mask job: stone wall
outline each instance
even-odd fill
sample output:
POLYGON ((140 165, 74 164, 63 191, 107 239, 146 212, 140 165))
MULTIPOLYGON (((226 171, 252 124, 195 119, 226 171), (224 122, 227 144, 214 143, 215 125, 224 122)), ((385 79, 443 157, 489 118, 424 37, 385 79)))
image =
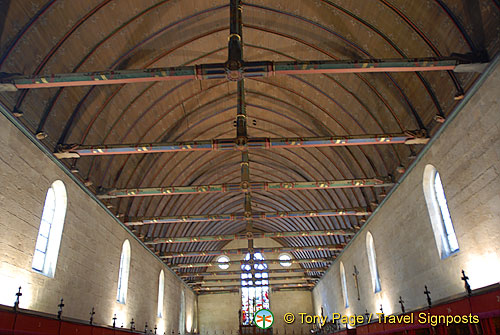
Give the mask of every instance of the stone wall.
POLYGON ((181 290, 185 291, 186 321, 187 326, 193 325, 193 320, 196 316, 196 295, 168 269, 148 250, 142 245, 102 207, 79 187, 70 177, 37 147, 3 115, 0 115, 0 244, 0 304, 13 305, 18 286, 23 286, 20 307, 53 314, 57 313, 59 301, 64 298, 64 316, 88 321, 90 311, 94 306, 96 313, 94 319, 97 324, 112 325, 113 314, 117 315, 117 326, 129 327, 131 319, 135 320, 137 329, 143 329, 146 321, 151 328, 156 324, 162 333, 179 330, 179 319, 181 290), (44 202, 47 190, 55 180, 63 180, 67 193, 67 210, 55 275, 52 279, 32 270, 32 260, 44 202), (131 243, 131 261, 126 305, 116 302, 119 265, 122 245, 126 238, 131 243), (163 318, 157 318, 157 301, 159 273, 163 268, 165 275, 164 309, 163 318))
POLYGON ((462 268, 470 278, 470 285, 474 289, 500 282, 500 108, 499 104, 500 70, 497 66, 479 89, 456 116, 443 125, 445 129, 409 171, 395 191, 388 197, 315 288, 313 294, 315 312, 319 315, 322 305, 329 316, 333 311, 345 314, 364 314, 366 309, 371 313, 379 312, 381 303, 385 314, 400 313, 399 296, 403 298, 407 311, 427 306, 424 285, 428 285, 433 302, 464 293, 464 282, 460 279, 462 268), (447 258, 440 259, 425 200, 422 186, 424 169, 427 164, 432 164, 440 174, 458 241, 461 250, 447 258), (366 240, 367 231, 373 235, 382 291, 374 293, 367 261, 366 240), (346 271, 348 296, 350 304, 349 308, 344 308, 340 280, 339 261, 343 261, 346 271), (359 285, 361 298, 358 302, 353 276, 354 265, 359 271, 359 285))

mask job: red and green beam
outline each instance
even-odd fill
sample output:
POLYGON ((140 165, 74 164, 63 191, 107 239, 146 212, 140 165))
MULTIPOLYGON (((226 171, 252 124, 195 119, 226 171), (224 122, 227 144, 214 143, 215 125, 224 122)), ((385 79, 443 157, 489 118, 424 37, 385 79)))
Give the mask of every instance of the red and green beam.
POLYGON ((11 75, 0 80, 0 89, 6 91, 14 91, 20 89, 49 88, 54 87, 87 86, 166 81, 171 80, 184 80, 188 79, 197 80, 219 79, 240 80, 245 78, 266 77, 277 75, 315 74, 336 74, 359 73, 388 72, 455 71, 465 71, 474 72, 479 71, 475 63, 463 61, 451 58, 421 58, 419 59, 392 59, 376 60, 372 59, 356 60, 331 60, 288 62, 259 61, 255 62, 243 62, 238 69, 228 69, 228 63, 218 63, 189 66, 169 67, 132 70, 117 70, 80 73, 53 74, 30 76, 11 75), (240 72, 238 76, 233 75, 235 71, 240 72))
MULTIPOLYGON (((185 257, 194 257, 207 256, 214 257, 224 255, 228 256, 241 255, 245 255, 249 252, 248 248, 241 248, 237 249, 215 250, 202 251, 180 252, 160 252, 159 257, 163 259, 167 259, 185 257)), ((317 246, 297 247, 287 247, 265 248, 253 248, 252 251, 254 253, 283 253, 302 252, 325 251, 341 251, 346 246, 343 244, 334 244, 330 245, 317 246)))
POLYGON ((303 190, 316 189, 329 189, 348 188, 371 187, 389 187, 393 185, 386 176, 378 178, 335 180, 310 181, 270 182, 231 183, 188 186, 172 186, 145 188, 105 189, 96 196, 101 199, 109 199, 127 197, 154 196, 165 196, 183 194, 200 194, 215 193, 238 192, 273 191, 303 190))
MULTIPOLYGON (((205 290, 197 291, 198 296, 199 295, 205 295, 222 294, 235 293, 239 293, 239 289, 221 289, 219 290, 205 290)), ((273 293, 274 292, 279 291, 310 291, 311 289, 312 288, 306 287, 295 287, 297 288, 289 287, 285 287, 283 288, 272 288, 273 293)))
MULTIPOLYGON (((263 263, 270 264, 279 264, 283 263, 302 264, 327 263, 333 262, 333 259, 323 258, 307 258, 305 259, 293 259, 284 261, 277 259, 255 260, 254 261, 255 264, 263 263)), ((184 264, 169 264, 169 267, 173 269, 189 268, 206 267, 210 267, 222 265, 226 264, 229 265, 237 264, 239 265, 248 264, 248 260, 237 260, 239 261, 217 262, 203 262, 184 264)))
MULTIPOLYGON (((240 282, 241 278, 228 278, 220 279, 222 278, 214 279, 203 279, 191 281, 187 281, 187 285, 195 285, 212 284, 216 284, 231 283, 240 282)), ((286 276, 270 277, 266 278, 269 282, 284 281, 302 281, 315 282, 321 278, 310 277, 306 276, 298 276, 294 275, 292 276, 286 276)))
MULTIPOLYGON (((178 276, 182 278, 199 277, 211 277, 237 275, 239 276, 242 272, 241 270, 237 271, 225 271, 203 272, 184 272, 178 273, 178 276)), ((277 273, 281 274, 290 273, 302 273, 319 272, 323 272, 327 271, 328 267, 323 267, 319 268, 314 268, 308 269, 304 268, 288 269, 265 269, 266 273, 272 274, 277 273)))
POLYGON ((243 240, 252 240, 262 238, 278 238, 301 237, 326 236, 345 235, 353 235, 356 233, 356 229, 336 229, 334 230, 302 231, 265 232, 259 232, 249 233, 251 232, 237 234, 215 235, 210 235, 186 237, 181 236, 179 237, 163 237, 145 238, 143 242, 147 245, 153 245, 165 243, 194 243, 203 242, 220 241, 243 240))
POLYGON ((348 216, 366 216, 371 214, 371 211, 361 208, 352 208, 348 209, 333 210, 331 209, 319 210, 295 211, 265 212, 253 212, 248 215, 244 213, 217 214, 195 215, 165 216, 156 217, 138 218, 125 222, 126 225, 131 226, 144 225, 162 223, 166 223, 203 222, 225 221, 244 220, 254 220, 258 219, 262 220, 291 218, 314 217, 348 216))
MULTIPOLYGON (((259 286, 264 286, 272 288, 310 288, 314 287, 315 284, 311 283, 288 283, 284 284, 279 284, 257 285, 252 285, 252 287, 259 286)), ((208 291, 229 290, 237 290, 237 289, 245 287, 246 286, 238 285, 231 285, 229 286, 211 286, 197 287, 193 287, 193 290, 198 291, 208 291)))
POLYGON ((138 154, 195 151, 243 151, 260 149, 324 147, 374 145, 395 144, 426 144, 429 140, 423 133, 417 132, 383 134, 342 136, 316 137, 278 138, 249 138, 243 141, 237 138, 193 141, 156 143, 128 144, 92 145, 69 145, 61 146, 54 155, 59 159, 70 158, 77 158, 87 156, 99 156, 129 154, 138 154))

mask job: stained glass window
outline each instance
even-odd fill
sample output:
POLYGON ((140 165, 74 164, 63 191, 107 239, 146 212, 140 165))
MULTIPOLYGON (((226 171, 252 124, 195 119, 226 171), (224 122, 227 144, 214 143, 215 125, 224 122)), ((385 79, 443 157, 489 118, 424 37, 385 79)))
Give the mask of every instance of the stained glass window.
POLYGON ((261 253, 254 253, 252 258, 253 262, 250 261, 251 257, 249 252, 244 259, 246 262, 241 266, 242 272, 241 276, 242 296, 242 325, 249 325, 253 324, 254 314, 261 309, 269 309, 269 275, 267 271, 268 267, 261 253), (254 272, 252 276, 252 268, 254 272))

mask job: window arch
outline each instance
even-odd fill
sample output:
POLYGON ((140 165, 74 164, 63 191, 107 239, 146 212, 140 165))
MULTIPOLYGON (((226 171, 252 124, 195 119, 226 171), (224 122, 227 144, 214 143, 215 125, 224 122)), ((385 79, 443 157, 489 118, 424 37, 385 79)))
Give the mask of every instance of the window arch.
POLYGON ((67 195, 65 186, 62 181, 58 180, 51 185, 46 194, 39 230, 34 252, 32 266, 34 270, 52 278, 54 277, 55 273, 63 229, 67 206, 67 195))
POLYGON ((452 254, 460 250, 448 207, 447 202, 439 172, 432 165, 428 164, 424 169, 423 186, 424 193, 432 227, 434 234, 439 254, 441 259, 445 259, 452 254))
POLYGON ((157 316, 162 319, 163 311, 164 291, 164 272, 165 271, 161 270, 159 276, 158 296, 157 316))
POLYGON ((223 255, 217 258, 218 266, 220 269, 224 270, 229 268, 230 264, 229 265, 230 260, 227 256, 223 255))
POLYGON ((286 253, 283 253, 279 255, 280 265, 283 267, 290 267, 292 264, 291 260, 292 258, 290 254, 286 253))
POLYGON ((130 254, 131 256, 130 242, 127 240, 125 240, 122 247, 122 251, 120 261, 119 276, 118 280, 117 297, 117 302, 124 304, 126 303, 127 290, 128 286, 128 282, 130 267, 130 254))
POLYGON ((344 301, 345 308, 348 308, 349 306, 348 296, 346 279, 344 266, 342 262, 340 262, 340 276, 342 292, 343 297, 344 301))
POLYGON ((371 233, 367 231, 366 240, 366 244, 368 260, 369 266, 372 282, 374 293, 381 291, 381 286, 380 281, 377 264, 376 261, 376 254, 375 250, 373 237, 371 233))
POLYGON ((253 262, 250 262, 251 253, 247 253, 244 259, 245 262, 241 265, 242 273, 241 272, 242 300, 242 311, 241 320, 243 325, 248 325, 252 324, 256 312, 261 309, 269 309, 269 275, 267 271, 268 267, 262 254, 257 252, 252 255, 253 262), (252 266, 254 271, 252 272, 252 266))

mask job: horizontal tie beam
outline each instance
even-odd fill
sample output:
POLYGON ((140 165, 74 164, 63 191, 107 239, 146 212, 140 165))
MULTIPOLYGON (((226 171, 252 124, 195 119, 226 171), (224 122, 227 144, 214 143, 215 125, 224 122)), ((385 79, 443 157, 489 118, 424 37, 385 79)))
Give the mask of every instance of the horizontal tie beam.
MULTIPOLYGON (((188 257, 194 257, 207 256, 212 257, 224 255, 230 256, 233 255, 245 255, 249 252, 249 248, 240 248, 238 249, 215 250, 207 251, 181 252, 162 252, 159 254, 160 258, 167 259, 173 258, 188 257)), ((251 252, 258 253, 288 253, 297 252, 320 251, 341 251, 346 246, 343 244, 335 244, 331 245, 318 246, 298 247, 288 247, 266 248, 253 248, 251 252)))
MULTIPOLYGON (((186 283, 189 285, 198 285, 209 284, 213 283, 216 284, 229 283, 240 282, 241 278, 237 277, 239 278, 227 279, 205 279, 201 280, 189 281, 186 283)), ((298 281, 316 281, 320 279, 320 278, 301 276, 281 276, 279 277, 269 277, 265 279, 269 281, 269 282, 278 281, 287 281, 291 280, 298 281)))
POLYGON ((400 144, 426 144, 429 140, 421 131, 416 131, 403 134, 399 133, 389 134, 365 135, 337 136, 321 137, 287 138, 248 138, 245 142, 235 138, 226 139, 206 140, 178 142, 128 144, 92 145, 62 145, 54 155, 59 159, 70 158, 78 158, 84 156, 100 156, 130 154, 140 154, 174 152, 203 151, 241 151, 262 149, 316 147, 354 146, 369 145, 400 144))
MULTIPOLYGON (((200 291, 196 293, 199 295, 207 295, 222 294, 235 293, 239 293, 239 289, 233 289, 229 290, 226 289, 222 290, 218 290, 200 291)), ((305 290, 303 289, 302 289, 300 290, 305 290)))
MULTIPOLYGON (((223 289, 219 290, 215 290, 199 291, 196 293, 199 295, 207 295, 222 294, 235 293, 239 293, 239 289, 223 289)), ((280 291, 311 291, 311 288, 307 287, 298 287, 296 288, 272 288, 273 292, 280 291)))
POLYGON ((244 78, 266 77, 276 75, 311 74, 336 74, 359 73, 388 72, 445 71, 468 72, 483 72, 485 63, 459 60, 451 58, 420 58, 418 59, 390 59, 332 60, 321 60, 290 62, 279 62, 265 61, 243 62, 242 67, 236 70, 242 75, 234 77, 235 69, 229 69, 225 63, 213 63, 200 65, 143 69, 102 71, 82 73, 50 74, 31 76, 12 74, 4 74, 0 81, 0 89, 4 91, 14 91, 20 89, 80 86, 88 86, 151 82, 174 80, 198 80, 217 79, 240 80, 244 78))
POLYGON ((146 225, 150 224, 165 223, 170 224, 174 223, 195 222, 212 222, 223 221, 246 220, 261 220, 278 219, 291 218, 314 217, 348 216, 366 216, 371 214, 371 211, 361 208, 352 208, 350 209, 330 209, 318 210, 296 211, 264 212, 253 212, 248 215, 244 213, 217 214, 197 215, 164 216, 160 217, 136 218, 129 221, 125 222, 126 225, 131 226, 146 225))
POLYGON ((165 196, 183 194, 199 194, 216 193, 239 192, 279 191, 321 189, 353 188, 366 187, 389 187, 394 184, 389 181, 389 177, 380 177, 378 178, 338 180, 306 181, 274 182, 263 182, 212 184, 207 185, 185 186, 172 186, 144 188, 106 189, 102 191, 96 196, 101 199, 109 199, 125 197, 154 196, 165 196))
MULTIPOLYGON (((277 259, 263 260, 257 260, 252 261, 256 264, 260 264, 262 263, 271 264, 290 263, 294 264, 323 263, 329 263, 333 261, 333 259, 327 259, 316 258, 312 259, 301 259, 281 260, 277 259)), ((173 269, 187 268, 206 267, 210 267, 228 264, 228 265, 237 264, 241 265, 250 263, 244 259, 240 261, 218 262, 205 262, 185 264, 169 264, 169 267, 173 269)))
POLYGON ((299 237, 322 236, 345 235, 354 235, 357 231, 354 229, 338 229, 336 230, 303 231, 268 232, 260 233, 246 233, 222 235, 210 235, 191 237, 164 237, 148 238, 143 241, 147 245, 152 245, 164 243, 192 243, 214 241, 246 240, 262 238, 276 238, 299 237))
POLYGON ((357 61, 333 60, 318 61, 278 62, 270 63, 274 67, 270 70, 268 69, 263 73, 270 73, 280 75, 309 74, 334 74, 357 73, 392 72, 441 71, 453 71, 459 64, 456 59, 448 59, 423 58, 421 59, 397 59, 375 60, 361 60, 357 61))
MULTIPOLYGON (((316 284, 310 283, 289 283, 287 284, 279 284, 257 285, 252 285, 252 287, 260 287, 281 288, 305 288, 309 287, 310 288, 314 286, 316 284)), ((211 286, 197 287, 193 287, 193 290, 198 291, 209 291, 226 290, 230 290, 243 288, 246 286, 236 285, 233 285, 229 286, 211 286)))
MULTIPOLYGON (((196 277, 224 276, 235 275, 239 275, 244 272, 240 270, 238 271, 225 271, 203 272, 181 272, 177 275, 182 278, 196 277)), ((320 268, 316 268, 310 269, 303 268, 295 269, 266 269, 265 272, 270 274, 273 273, 278 273, 282 274, 287 273, 299 273, 320 272, 324 272, 329 268, 325 267, 320 268)))
POLYGON ((216 79, 225 78, 224 67, 224 63, 219 64, 211 64, 190 66, 171 67, 131 70, 97 71, 98 72, 77 73, 55 74, 32 76, 18 76, 14 75, 0 80, 0 83, 7 84, 11 84, 16 89, 50 88, 55 87, 90 86, 133 83, 154 82, 172 80, 201 79, 216 79))

